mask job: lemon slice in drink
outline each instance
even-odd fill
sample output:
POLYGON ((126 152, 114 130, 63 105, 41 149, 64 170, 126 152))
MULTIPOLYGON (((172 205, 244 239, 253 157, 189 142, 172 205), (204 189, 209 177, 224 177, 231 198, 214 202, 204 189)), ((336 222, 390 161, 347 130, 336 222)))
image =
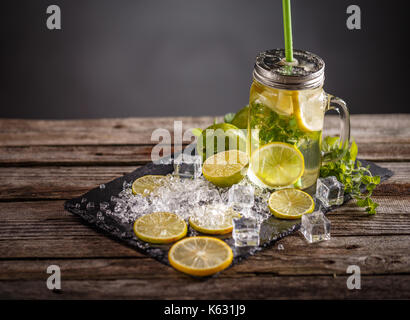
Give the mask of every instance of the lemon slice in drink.
POLYGON ((161 175, 145 175, 135 180, 132 185, 132 191, 134 195, 139 194, 145 196, 152 192, 159 187, 163 185, 164 185, 166 177, 161 175))
POLYGON ((137 219, 134 224, 134 231, 137 237, 142 240, 146 242, 161 244, 174 242, 184 237, 187 233, 187 225, 184 220, 172 213, 166 212, 156 212, 149 214, 145 215, 137 219))
POLYGON ((266 89, 256 97, 255 103, 259 103, 269 108, 274 111, 278 114, 284 116, 288 116, 292 115, 294 110, 293 103, 293 99, 292 92, 284 91, 285 90, 266 89))
POLYGON ((219 239, 211 237, 204 237, 188 237, 174 244, 169 251, 168 256, 170 264, 176 269, 187 274, 198 276, 208 276, 226 269, 231 264, 233 257, 233 253, 231 248, 223 241, 219 239))
POLYGON ((295 147, 289 144, 280 142, 274 142, 265 145, 256 150, 252 155, 250 161, 251 171, 266 185, 274 188, 277 187, 285 187, 294 184, 302 175, 304 171, 304 158, 301 152, 295 147))
POLYGON ((246 153, 238 150, 231 150, 218 153, 208 158, 204 163, 202 167, 202 171, 205 178, 209 181, 215 185, 219 187, 229 187, 241 181, 247 172, 248 164, 248 158, 246 153))
POLYGON ((224 205, 209 205, 211 206, 200 207, 196 209, 197 211, 189 218, 189 222, 192 228, 202 233, 209 234, 224 234, 228 233, 232 231, 233 227, 232 218, 240 218, 240 214, 235 211, 231 208, 224 205))
POLYGON ((271 212, 275 217, 283 219, 299 219, 303 215, 307 213, 311 213, 314 209, 314 201, 310 195, 300 190, 296 189, 282 189, 272 193, 268 201, 268 206, 271 212))
POLYGON ((296 118, 300 129, 306 132, 318 131, 322 130, 323 126, 324 114, 324 108, 323 97, 317 96, 322 94, 321 91, 312 93, 312 94, 301 93, 297 91, 293 91, 293 104, 295 111, 296 118))

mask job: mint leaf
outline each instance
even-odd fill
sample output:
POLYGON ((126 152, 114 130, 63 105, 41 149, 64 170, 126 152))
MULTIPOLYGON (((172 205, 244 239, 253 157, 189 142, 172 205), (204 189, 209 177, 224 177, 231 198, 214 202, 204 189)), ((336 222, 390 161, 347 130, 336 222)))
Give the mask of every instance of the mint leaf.
POLYGON ((356 161, 358 150, 357 144, 353 141, 349 149, 341 159, 338 159, 343 151, 340 147, 339 138, 335 137, 326 137, 322 144, 322 150, 328 153, 330 156, 329 162, 321 166, 320 171, 320 177, 334 176, 342 183, 344 184, 346 193, 350 193, 357 201, 357 205, 364 208, 370 214, 375 214, 378 206, 371 198, 374 189, 380 182, 380 176, 372 176, 369 167, 363 167, 360 161, 356 161), (364 186, 366 191, 362 192, 360 188, 364 186))
POLYGON ((350 159, 353 161, 355 161, 358 153, 358 149, 357 145, 354 140, 353 141, 350 148, 349 153, 350 151, 350 159))

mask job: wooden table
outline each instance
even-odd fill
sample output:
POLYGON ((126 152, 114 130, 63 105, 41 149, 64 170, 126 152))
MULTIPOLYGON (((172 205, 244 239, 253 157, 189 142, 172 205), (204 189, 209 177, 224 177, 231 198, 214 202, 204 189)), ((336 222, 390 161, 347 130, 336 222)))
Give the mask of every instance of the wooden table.
MULTIPOLYGON (((352 133, 359 145, 359 158, 371 160, 394 171, 395 175, 376 189, 374 198, 380 205, 377 216, 369 216, 351 202, 328 215, 332 225, 332 240, 309 246, 300 234, 296 233, 281 240, 284 250, 278 250, 276 246, 260 253, 208 280, 196 280, 139 253, 85 226, 79 218, 63 210, 64 200, 77 196, 98 185, 128 172, 150 161, 150 151, 156 143, 151 141, 152 130, 161 127, 173 130, 173 120, 183 120, 184 129, 195 127, 205 127, 214 121, 212 117, 190 118, 142 118, 56 121, 0 119, 0 298, 69 299, 73 298, 202 299, 218 299, 351 298, 355 299, 410 298, 410 114, 395 115, 355 115, 351 117, 352 133), (57 265, 61 267, 62 291, 58 294, 46 288, 48 265, 57 265), (346 270, 349 265, 358 265, 361 269, 361 290, 348 290, 346 284, 347 276, 346 270)), ((336 119, 330 119, 328 128, 333 131, 336 126, 336 119)))

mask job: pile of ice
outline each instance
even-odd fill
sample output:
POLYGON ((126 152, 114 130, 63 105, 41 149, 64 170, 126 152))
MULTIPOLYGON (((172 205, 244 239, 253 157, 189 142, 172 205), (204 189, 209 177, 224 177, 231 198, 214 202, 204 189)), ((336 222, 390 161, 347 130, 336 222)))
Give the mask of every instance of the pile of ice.
POLYGON ((109 202, 103 202, 98 204, 100 211, 105 214, 117 219, 123 223, 133 223, 135 220, 143 215, 159 211, 164 211, 171 212, 176 214, 186 221, 194 214, 198 217, 201 213, 206 214, 203 206, 211 206, 218 207, 222 209, 231 207, 243 216, 256 219, 260 223, 271 215, 267 206, 267 201, 269 193, 260 188, 254 186, 247 178, 243 179, 240 183, 229 188, 218 188, 201 176, 200 156, 186 156, 182 157, 178 157, 174 162, 174 172, 166 176, 164 180, 164 184, 153 192, 145 196, 141 195, 134 195, 132 192, 132 181, 125 181, 123 185, 123 190, 116 196, 112 196, 109 202))

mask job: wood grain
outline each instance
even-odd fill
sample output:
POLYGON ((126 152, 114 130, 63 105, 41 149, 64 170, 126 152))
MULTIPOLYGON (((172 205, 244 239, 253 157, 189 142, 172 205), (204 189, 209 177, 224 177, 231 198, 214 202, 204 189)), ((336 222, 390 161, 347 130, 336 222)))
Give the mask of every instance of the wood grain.
MULTIPOLYGON (((122 299, 304 299, 390 299, 410 297, 410 115, 355 115, 351 116, 352 134, 359 146, 359 158, 376 161, 379 165, 393 170, 394 176, 376 188, 375 199, 380 205, 377 216, 369 216, 352 201, 327 215, 332 224, 332 240, 309 246, 299 232, 278 241, 284 246, 284 250, 278 250, 277 245, 263 251, 209 279, 203 280, 194 279, 156 261, 88 227, 78 217, 63 210, 63 200, 77 196, 99 185, 129 172, 150 161, 151 148, 158 142, 151 140, 151 133, 158 128, 165 128, 173 134, 173 120, 183 121, 183 131, 196 127, 205 128, 213 122, 213 117, 142 118, 82 120, 34 120, 0 119, 0 218, 0 298, 67 299, 99 298, 122 299), (45 287, 46 269, 51 263, 61 266, 63 291, 57 294, 45 287), (346 288, 346 267, 353 264, 361 266, 362 290, 351 291, 346 288)), ((325 125, 325 134, 336 134, 338 130, 338 119, 328 115, 325 125)))
POLYGON ((0 298, 7 299, 16 298, 37 299, 186 299, 192 299, 196 300, 207 299, 338 299, 381 299, 386 296, 392 299, 408 298, 410 294, 410 275, 393 275, 363 276, 361 281, 362 285, 362 290, 348 290, 346 286, 347 276, 342 276, 334 278, 330 276, 275 276, 253 275, 251 276, 244 276, 236 280, 220 277, 204 281, 195 280, 186 276, 170 281, 152 281, 152 279, 83 280, 69 280, 62 282, 62 291, 58 293, 48 290, 45 285, 45 278, 41 281, 0 281, 0 298))
MULTIPOLYGON (((141 165, 151 162, 151 152, 154 145, 91 145, 87 146, 36 146, 0 147, 0 166, 87 166, 120 166, 141 165)), ((381 162, 390 162, 395 161, 406 162, 410 162, 410 143, 374 143, 358 142, 359 156, 362 159, 381 162)), ((172 146, 170 151, 173 152, 172 146)))
MULTIPOLYGON (((150 143, 152 133, 155 129, 163 128, 173 133, 174 121, 182 121, 184 131, 196 127, 205 128, 213 123, 215 117, 163 117, 161 118, 135 118, 80 120, 34 120, 12 119, 0 119, 0 146, 65 145, 117 145, 126 144, 130 145, 150 143)), ((410 143, 410 114, 378 114, 376 115, 351 115, 352 136, 359 142, 398 143, 410 143)), ((336 134, 339 128, 338 119, 334 116, 326 116, 324 132, 330 134, 336 134)), ((217 121, 221 121, 221 117, 217 117, 217 121)))
MULTIPOLYGON (((0 180, 4 182, 0 186, 0 200, 7 200, 54 199, 67 199, 78 196, 92 188, 135 170, 139 166, 42 166, 40 167, 0 167, 0 180)), ((393 170, 394 176, 387 181, 381 184, 375 191, 375 195, 410 195, 410 163, 406 162, 386 162, 378 164, 384 167, 393 170)))

